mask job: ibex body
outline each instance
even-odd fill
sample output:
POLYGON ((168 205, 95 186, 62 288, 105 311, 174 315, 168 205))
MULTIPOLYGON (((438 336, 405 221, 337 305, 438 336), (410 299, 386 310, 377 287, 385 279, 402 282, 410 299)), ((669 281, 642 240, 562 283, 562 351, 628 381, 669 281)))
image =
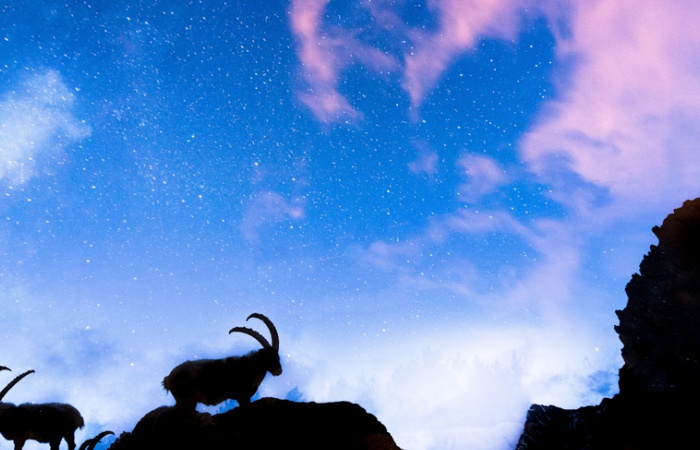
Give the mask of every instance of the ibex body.
POLYGON ((74 436, 76 429, 84 427, 84 421, 78 410, 71 405, 60 403, 54 403, 34 404, 28 403, 17 405, 1 402, 7 392, 21 379, 34 371, 30 370, 20 375, 7 385, 0 394, 0 433, 5 439, 13 441, 15 450, 21 450, 26 440, 35 440, 42 443, 49 443, 51 450, 58 450, 61 440, 64 439, 68 445, 69 450, 74 450, 76 446, 74 436))
POLYGON ((263 348, 241 356, 236 356, 220 359, 210 359, 187 361, 175 367, 163 381, 163 385, 175 398, 176 406, 194 409, 197 403, 208 405, 216 405, 228 399, 234 399, 241 405, 249 404, 251 398, 257 391, 260 384, 268 372, 276 376, 282 373, 279 355, 279 337, 276 329, 270 320, 262 314, 255 313, 247 317, 261 319, 267 326, 271 334, 271 344, 256 331, 243 327, 235 327, 228 332, 239 332, 250 335, 260 342, 263 348))

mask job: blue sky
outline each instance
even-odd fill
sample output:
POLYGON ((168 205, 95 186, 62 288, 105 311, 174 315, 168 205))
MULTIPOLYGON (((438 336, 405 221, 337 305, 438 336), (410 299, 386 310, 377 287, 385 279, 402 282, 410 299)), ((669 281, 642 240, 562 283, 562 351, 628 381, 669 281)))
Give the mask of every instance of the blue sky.
POLYGON ((0 8, 0 263, 2 366, 37 372, 8 394, 7 401, 63 401, 78 406, 88 422, 84 436, 104 428, 128 431, 145 412, 172 401, 159 384, 172 367, 186 359, 227 356, 256 348, 254 340, 226 334, 254 311, 268 315, 279 328, 285 374, 264 381, 260 395, 286 397, 290 392, 312 401, 358 401, 385 423, 401 447, 415 449, 506 449, 514 446, 531 402, 571 407, 594 403, 616 391, 616 372, 622 363, 614 310, 625 306, 624 286, 655 239, 650 228, 700 190, 700 164, 695 147, 700 129, 699 8, 692 2, 617 1, 431 0, 426 2, 293 0, 255 3, 202 1, 174 5, 157 2, 8 2, 0 8))

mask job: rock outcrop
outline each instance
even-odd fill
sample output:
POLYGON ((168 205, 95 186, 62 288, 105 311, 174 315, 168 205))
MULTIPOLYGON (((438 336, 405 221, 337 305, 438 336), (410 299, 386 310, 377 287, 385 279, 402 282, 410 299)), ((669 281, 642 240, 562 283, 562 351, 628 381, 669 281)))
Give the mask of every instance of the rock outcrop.
POLYGON ((160 407, 146 414, 130 433, 124 433, 110 446, 110 450, 193 449, 217 450, 222 449, 259 450, 294 448, 312 450, 316 449, 361 450, 399 450, 386 428, 372 415, 356 404, 345 402, 323 403, 305 403, 269 398, 264 398, 250 404, 216 415, 202 414, 172 407, 160 407))
POLYGON ((628 394, 639 393, 658 393, 673 390, 695 390, 700 378, 700 199, 686 202, 665 219, 661 227, 654 227, 653 231, 659 240, 658 246, 653 246, 640 265, 640 274, 633 275, 626 288, 629 301, 624 309, 617 312, 620 322, 616 329, 623 344, 622 355, 625 363, 620 372, 620 390, 628 394))
POLYGON ((604 399, 600 405, 568 410, 552 406, 533 405, 528 412, 523 433, 516 448, 520 450, 561 449, 645 449, 694 448, 700 416, 697 406, 700 399, 700 248, 700 198, 685 203, 665 219, 661 227, 654 227, 653 231, 659 240, 658 246, 652 246, 640 265, 640 273, 634 275, 626 288, 628 302, 625 308, 617 312, 620 322, 615 328, 623 345, 622 353, 624 364, 619 373, 619 394, 610 399, 604 399))

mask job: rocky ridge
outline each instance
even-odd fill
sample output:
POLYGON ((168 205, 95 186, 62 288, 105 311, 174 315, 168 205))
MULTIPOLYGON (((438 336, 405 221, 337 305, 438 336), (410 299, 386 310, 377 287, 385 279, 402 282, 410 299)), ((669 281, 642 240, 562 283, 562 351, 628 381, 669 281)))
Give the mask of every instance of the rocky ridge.
POLYGON ((565 449, 618 449, 632 450, 674 448, 693 448, 688 443, 695 441, 700 414, 696 406, 700 400, 700 281, 700 198, 685 203, 664 220, 662 226, 652 229, 659 241, 642 260, 639 273, 634 275, 626 287, 628 302, 625 308, 617 312, 620 322, 615 328, 623 345, 622 353, 624 364, 619 373, 619 395, 603 400, 600 405, 568 410, 554 406, 532 405, 528 412, 523 432, 517 445, 516 450, 565 449))
POLYGON ((296 402, 271 398, 263 398, 248 405, 238 407, 224 413, 212 415, 163 406, 148 413, 137 423, 132 432, 125 432, 110 446, 109 450, 182 449, 205 449, 210 450, 227 449, 260 450, 290 448, 317 450, 326 449, 349 450, 400 450, 383 424, 374 416, 358 405, 348 402, 317 403, 296 402))

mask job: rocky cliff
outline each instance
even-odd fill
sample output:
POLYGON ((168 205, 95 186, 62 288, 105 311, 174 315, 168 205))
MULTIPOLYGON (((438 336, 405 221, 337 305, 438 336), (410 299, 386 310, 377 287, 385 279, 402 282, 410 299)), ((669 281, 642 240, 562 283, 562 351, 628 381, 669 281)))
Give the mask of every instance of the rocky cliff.
POLYGON ((617 312, 620 322, 616 329, 623 344, 622 355, 625 362, 619 373, 619 394, 611 399, 604 399, 600 405, 568 410, 552 406, 533 405, 528 412, 523 433, 516 448, 520 450, 553 449, 646 449, 693 448, 700 417, 697 405, 700 400, 700 281, 700 198, 685 203, 666 218, 661 226, 652 229, 659 241, 642 260, 639 273, 634 275, 626 288, 628 302, 625 308, 617 312))

